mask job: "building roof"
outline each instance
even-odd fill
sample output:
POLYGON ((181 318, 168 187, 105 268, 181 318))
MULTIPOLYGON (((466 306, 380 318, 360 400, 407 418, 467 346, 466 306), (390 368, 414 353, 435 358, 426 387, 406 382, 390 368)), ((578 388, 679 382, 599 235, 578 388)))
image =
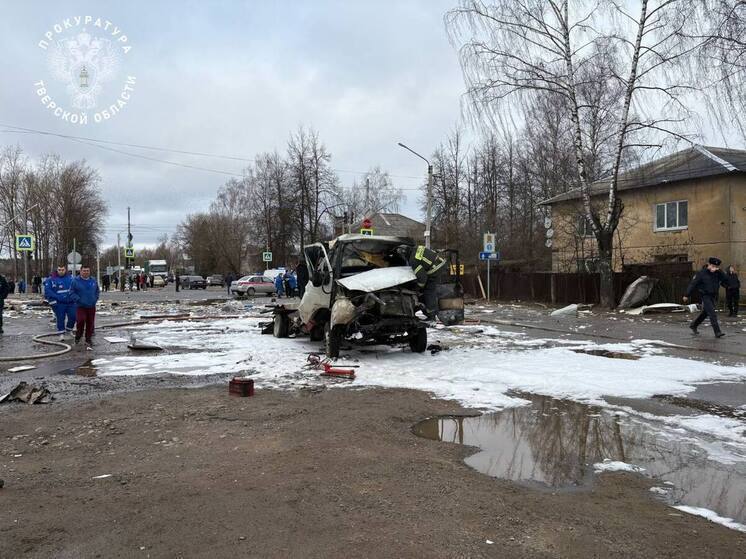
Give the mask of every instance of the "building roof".
MULTIPOLYGON (((422 238, 425 230, 425 224, 398 213, 376 213, 369 217, 375 234, 379 235, 403 237, 422 238)), ((357 229, 362 228, 362 220, 352 228, 357 229)))
MULTIPOLYGON (((695 145, 689 148, 661 158, 625 172, 621 172, 618 179, 618 190, 622 191, 676 182, 691 179, 746 172, 746 150, 741 150, 695 145)), ((541 202, 542 205, 549 205, 559 202, 581 198, 581 190, 576 188, 541 202)), ((609 182, 607 178, 593 183, 591 187, 592 195, 608 193, 609 182)))

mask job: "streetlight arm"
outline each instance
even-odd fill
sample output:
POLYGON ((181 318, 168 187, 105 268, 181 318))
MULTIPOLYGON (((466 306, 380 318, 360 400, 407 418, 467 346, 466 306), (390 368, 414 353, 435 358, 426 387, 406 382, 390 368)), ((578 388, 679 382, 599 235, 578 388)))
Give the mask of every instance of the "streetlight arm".
POLYGON ((429 160, 424 157, 410 148, 404 144, 398 141, 398 145, 403 148, 409 151, 418 157, 423 160, 430 166, 430 164, 429 160))

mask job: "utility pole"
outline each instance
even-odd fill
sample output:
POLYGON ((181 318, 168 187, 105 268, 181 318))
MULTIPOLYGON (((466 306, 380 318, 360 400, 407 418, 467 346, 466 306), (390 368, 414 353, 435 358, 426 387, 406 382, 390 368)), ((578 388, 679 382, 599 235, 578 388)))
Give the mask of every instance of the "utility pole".
POLYGON ((428 162, 428 184, 427 193, 426 216, 425 245, 429 249, 431 245, 431 224, 432 202, 433 173, 432 165, 428 162))
MULTIPOLYGON (((132 249, 132 240, 133 238, 131 233, 130 214, 130 207, 127 207, 128 216, 127 219, 128 220, 127 227, 128 236, 127 237, 127 248, 132 249)), ((130 264, 134 265, 134 262, 130 263, 130 259, 126 257, 126 265, 129 270, 130 264)))
MULTIPOLYGON (((25 289, 28 290, 28 262, 29 252, 24 252, 24 275, 25 289)), ((28 235, 28 210, 26 207, 24 218, 24 234, 28 235)))
MULTIPOLYGON (((371 209, 370 206, 370 182, 369 178, 366 178, 365 195, 365 210, 367 214, 369 214, 371 209)), ((363 217, 370 217, 370 215, 367 215, 363 217)))
POLYGON ((428 167, 428 181, 426 207, 426 229, 424 234, 425 238, 425 245, 428 250, 431 246, 430 240, 431 234, 431 223, 432 201, 433 170, 431 163, 427 159, 404 144, 399 141, 398 145, 403 148, 409 151, 427 163, 428 167))
POLYGON ((120 233, 117 233, 117 258, 118 268, 119 284, 118 286, 122 292, 124 289, 122 282, 121 254, 120 233))

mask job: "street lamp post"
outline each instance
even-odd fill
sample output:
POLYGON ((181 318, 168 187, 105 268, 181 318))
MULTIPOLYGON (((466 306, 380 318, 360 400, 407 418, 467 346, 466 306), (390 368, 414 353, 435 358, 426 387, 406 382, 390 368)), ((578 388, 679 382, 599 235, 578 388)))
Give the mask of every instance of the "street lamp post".
POLYGON ((433 175, 432 165, 427 159, 404 144, 398 141, 399 146, 409 151, 427 163, 428 167, 428 183, 427 188, 426 213, 425 247, 429 249, 431 246, 430 240, 431 232, 432 195, 433 175))

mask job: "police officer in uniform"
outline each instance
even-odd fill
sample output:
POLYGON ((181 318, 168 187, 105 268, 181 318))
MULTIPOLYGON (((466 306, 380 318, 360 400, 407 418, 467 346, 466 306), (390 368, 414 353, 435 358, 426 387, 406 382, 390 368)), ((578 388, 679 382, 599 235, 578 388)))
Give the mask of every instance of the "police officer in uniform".
POLYGON ((433 319, 438 308, 437 295, 438 276, 447 262, 434 251, 421 245, 416 247, 414 251, 408 245, 400 245, 397 250, 398 254, 404 258, 412 268, 417 278, 418 287, 422 290, 422 300, 427 310, 428 318, 433 319))
POLYGON ((702 311, 693 322, 689 326, 694 334, 698 334, 698 326, 708 317, 716 337, 719 338, 725 335, 720 329, 715 308, 718 296, 720 285, 727 286, 728 281, 726 275, 720 270, 721 260, 715 257, 710 257, 706 265, 697 273, 688 287, 687 292, 687 296, 683 297, 683 302, 687 302, 695 290, 700 293, 702 300, 702 311))

